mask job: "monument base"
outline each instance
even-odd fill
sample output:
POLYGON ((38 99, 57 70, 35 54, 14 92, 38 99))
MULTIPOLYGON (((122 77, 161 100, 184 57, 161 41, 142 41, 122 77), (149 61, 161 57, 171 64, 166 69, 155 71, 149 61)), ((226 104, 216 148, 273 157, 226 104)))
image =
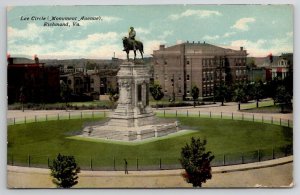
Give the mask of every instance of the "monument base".
POLYGON ((179 131, 178 122, 174 120, 172 121, 161 120, 155 117, 152 109, 149 105, 150 67, 141 63, 136 64, 131 62, 126 62, 121 65, 117 75, 118 80, 119 92, 118 106, 117 107, 109 118, 109 121, 102 125, 92 125, 88 126, 83 129, 83 136, 113 140, 132 141, 137 141, 149 138, 164 136, 179 131))
MULTIPOLYGON (((159 137, 161 137, 179 131, 179 125, 177 121, 170 123, 164 123, 153 125, 146 125, 142 126, 130 127, 118 125, 110 125, 111 121, 110 121, 106 123, 108 124, 101 125, 89 126, 84 128, 83 132, 83 136, 86 137, 100 138, 109 140, 128 141, 138 141, 150 138, 159 137)), ((125 123, 128 120, 124 120, 125 123)))

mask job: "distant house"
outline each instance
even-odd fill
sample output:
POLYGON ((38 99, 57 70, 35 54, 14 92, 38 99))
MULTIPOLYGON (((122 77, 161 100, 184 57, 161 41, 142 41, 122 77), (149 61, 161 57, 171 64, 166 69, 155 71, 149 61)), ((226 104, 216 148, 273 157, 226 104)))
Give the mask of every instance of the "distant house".
POLYGON ((293 65, 293 54, 291 53, 285 53, 287 54, 282 54, 279 58, 271 63, 271 67, 270 65, 272 75, 272 79, 274 79, 276 77, 280 79, 283 79, 287 77, 288 75, 288 74, 292 73, 293 65))
POLYGON ((8 65, 7 69, 8 77, 8 85, 7 89, 8 97, 8 103, 20 102, 21 90, 25 102, 45 103, 46 102, 57 102, 60 98, 59 70, 57 67, 49 66, 46 67, 44 63, 40 63, 38 57, 32 60, 25 58, 21 58, 7 57, 8 65))

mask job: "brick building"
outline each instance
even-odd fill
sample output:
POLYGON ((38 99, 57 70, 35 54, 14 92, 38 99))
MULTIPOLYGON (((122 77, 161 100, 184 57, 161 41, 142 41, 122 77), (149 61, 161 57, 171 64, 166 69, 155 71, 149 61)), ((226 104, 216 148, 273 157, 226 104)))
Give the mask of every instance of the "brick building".
POLYGON ((167 98, 171 98, 174 96, 176 100, 191 99, 191 90, 194 84, 200 89, 200 98, 203 99, 213 97, 214 87, 218 85, 222 80, 228 84, 235 82, 243 81, 247 80, 246 62, 247 52, 242 47, 238 50, 227 49, 206 43, 190 43, 189 42, 167 47, 161 44, 159 50, 153 51, 154 80, 159 82, 167 98))
POLYGON ((36 56, 34 61, 26 58, 17 58, 7 57, 8 65, 7 69, 8 77, 7 76, 8 84, 7 92, 8 94, 8 103, 20 102, 21 89, 22 91, 23 101, 28 102, 42 103, 51 102, 57 102, 60 98, 59 70, 57 67, 49 66, 45 67, 44 63, 40 63, 38 58, 36 56))

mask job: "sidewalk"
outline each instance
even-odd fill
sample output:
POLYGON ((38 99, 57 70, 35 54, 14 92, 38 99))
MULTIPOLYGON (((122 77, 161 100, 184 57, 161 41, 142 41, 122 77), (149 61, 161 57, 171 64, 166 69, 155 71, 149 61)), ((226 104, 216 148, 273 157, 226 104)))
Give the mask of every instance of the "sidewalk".
MULTIPOLYGON (((258 187, 265 186, 269 187, 276 186, 283 186, 288 187, 292 184, 293 156, 263 162, 229 166, 219 167, 213 167, 212 170, 213 178, 206 183, 203 187, 258 187)), ((130 171, 128 175, 125 175, 123 171, 82 171, 79 175, 79 184, 75 187, 84 188, 168 188, 191 187, 191 185, 186 183, 181 176, 183 169, 177 170, 140 171, 130 171)), ((13 188, 51 188, 56 187, 52 184, 49 169, 7 166, 8 182, 8 187, 13 188)))

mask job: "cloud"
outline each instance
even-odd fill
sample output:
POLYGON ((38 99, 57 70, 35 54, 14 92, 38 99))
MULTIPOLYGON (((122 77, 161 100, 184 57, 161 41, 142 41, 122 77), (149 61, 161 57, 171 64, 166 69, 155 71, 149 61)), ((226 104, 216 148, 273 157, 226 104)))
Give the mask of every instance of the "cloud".
POLYGON ((249 28, 248 24, 251 23, 255 22, 257 20, 254 18, 243 18, 239 19, 233 26, 230 27, 232 28, 244 31, 248 31, 249 29, 249 28))
POLYGON ((236 32, 226 32, 225 34, 221 35, 206 35, 202 37, 202 39, 207 40, 217 40, 221 38, 227 38, 236 34, 236 32))
POLYGON ((137 34, 150 34, 151 31, 148 29, 143 28, 139 27, 133 29, 135 30, 137 34))
MULTIPOLYGON (((114 42, 118 41, 119 35, 115 32, 109 32, 107 33, 96 33, 88 35, 86 38, 78 40, 73 40, 69 42, 68 43, 68 47, 72 48, 75 50, 86 50, 92 47, 96 47, 101 45, 110 44, 114 43, 114 42)), ((121 38, 120 39, 121 41, 121 38)))
POLYGON ((169 36, 173 34, 173 31, 170 30, 166 30, 165 32, 164 30, 162 34, 157 37, 160 39, 165 39, 169 36))
POLYGON ((28 23, 25 29, 22 29, 14 28, 10 26, 8 26, 7 31, 8 40, 11 41, 13 41, 17 39, 22 39, 22 41, 30 40, 31 41, 38 39, 41 39, 41 35, 44 34, 53 32, 53 28, 43 27, 38 26, 34 23, 28 23))
POLYGON ((293 46, 291 41, 290 38, 285 37, 285 38, 276 39, 268 40, 260 39, 255 41, 245 40, 238 40, 232 41, 229 47, 229 48, 234 49, 239 49, 241 46, 245 48, 249 54, 249 56, 262 57, 266 56, 270 53, 272 53, 275 55, 280 55, 281 53, 292 52, 293 52, 293 46))
POLYGON ((167 42, 163 40, 146 40, 144 44, 144 50, 145 56, 151 56, 149 55, 153 54, 153 50, 157 50, 159 49, 159 45, 164 44, 167 42))
POLYGON ((189 9, 179 14, 175 14, 169 15, 169 17, 168 18, 172 20, 177 20, 181 18, 186 17, 194 16, 200 18, 204 18, 212 16, 218 16, 222 15, 221 13, 217 11, 207 10, 193 10, 189 9))
POLYGON ((205 40, 216 40, 220 38, 220 36, 218 35, 213 36, 207 35, 206 35, 202 38, 205 40))
POLYGON ((236 34, 236 32, 228 32, 224 34, 223 37, 226 37, 224 38, 232 36, 236 34))
POLYGON ((176 40, 176 44, 180 44, 184 42, 183 40, 176 40))
POLYGON ((122 47, 121 38, 116 32, 109 32, 107 33, 97 33, 91 34, 81 39, 68 41, 62 40, 55 42, 57 43, 33 44, 8 44, 8 51, 11 55, 16 56, 24 54, 29 55, 38 54, 39 58, 59 59, 82 58, 111 58, 114 51, 122 51, 122 47))

